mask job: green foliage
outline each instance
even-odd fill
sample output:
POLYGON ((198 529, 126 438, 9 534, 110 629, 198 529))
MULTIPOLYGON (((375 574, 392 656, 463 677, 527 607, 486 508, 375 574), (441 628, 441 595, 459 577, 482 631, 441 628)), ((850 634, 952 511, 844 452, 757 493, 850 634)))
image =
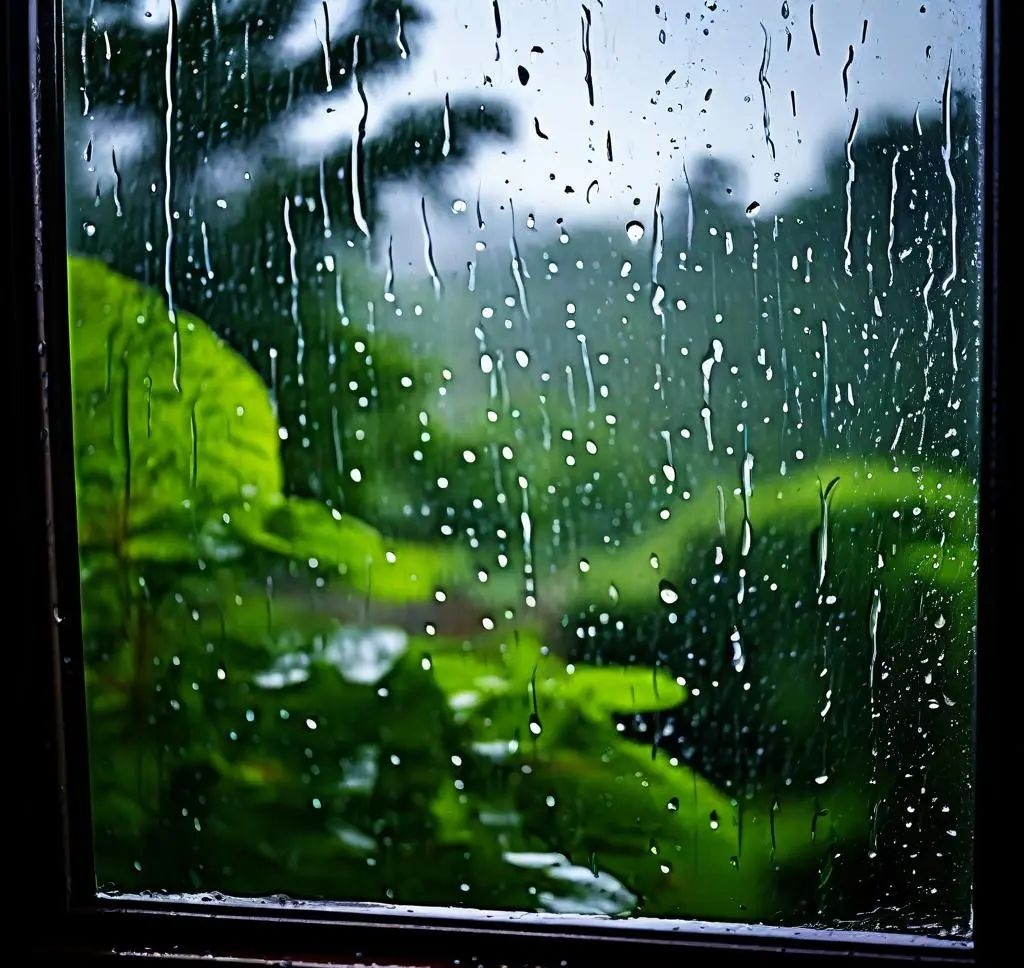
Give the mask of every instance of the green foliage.
MULTIPOLYGON (((183 393, 172 388, 173 332, 158 296, 95 263, 73 258, 70 269, 80 509, 100 878, 118 887, 271 893, 294 883, 306 894, 504 907, 727 918, 814 920, 832 892, 853 890, 844 856, 873 836, 860 784, 872 772, 871 742, 852 713, 868 701, 869 606, 876 588, 882 601, 875 700, 889 708, 887 756, 873 778, 883 796, 898 786, 900 729, 920 729, 912 707, 900 726, 897 682, 943 638, 949 672, 937 681, 948 702, 968 706, 964 650, 973 620, 973 486, 959 476, 845 459, 787 475, 751 475, 749 569, 778 568, 775 594, 763 606, 751 586, 745 618, 727 603, 736 590, 709 585, 706 556, 716 544, 738 555, 744 544, 743 496, 702 487, 659 527, 616 547, 591 550, 586 573, 555 572, 537 591, 550 610, 581 617, 558 631, 537 620, 487 621, 459 634, 423 634, 437 590, 471 587, 471 565, 462 551, 386 538, 365 522, 320 502, 284 495, 276 423, 268 392, 237 355, 193 316, 181 314, 183 393), (663 715, 699 733, 738 717, 761 750, 751 759, 726 736, 700 744, 704 758, 688 763, 663 751, 656 731, 663 715), (693 665, 694 635, 722 634, 741 623, 748 665, 743 676, 725 660, 693 665), (834 655, 819 662, 820 621, 800 601, 833 595, 834 655), (825 581, 818 587, 820 480, 838 480, 830 497, 825 581), (678 624, 667 639, 658 585, 666 576, 678 592, 678 624), (819 740, 847 746, 829 769, 828 790, 816 787, 819 740), (831 726, 820 716, 825 668, 836 708, 831 726), (917 586, 931 623, 904 612, 917 586), (606 598, 609 617, 594 624, 594 604, 606 598), (901 655, 886 630, 902 629, 901 655), (568 636, 593 624, 600 636, 568 636), (707 761, 708 748, 733 762, 707 761)), ((933 770, 953 774, 966 737, 954 716, 933 770)), ((508 608, 510 584, 495 582, 473 600, 486 617, 508 608)))
POLYGON ((171 560, 192 555, 194 543, 207 537, 197 527, 216 527, 214 510, 224 514, 272 499, 282 490, 282 474, 276 451, 276 422, 264 387, 252 370, 202 323, 185 312, 178 319, 184 380, 182 393, 174 388, 174 329, 165 304, 154 292, 120 277, 96 262, 72 259, 70 277, 76 431, 80 442, 78 467, 82 522, 81 539, 85 547, 115 548, 126 560, 171 560))
MULTIPOLYGON (((685 700, 685 690, 665 673, 636 667, 569 667, 529 635, 481 634, 471 640, 433 639, 336 619, 304 604, 299 594, 271 592, 301 568, 312 568, 338 590, 380 601, 413 602, 460 575, 461 556, 383 539, 371 526, 313 502, 282 496, 275 421, 266 391, 234 353, 193 316, 180 315, 183 393, 173 389, 173 331, 156 295, 94 263, 73 259, 70 268, 85 611, 101 878, 122 888, 152 884, 171 889, 271 890, 303 871, 305 890, 337 895, 347 865, 364 882, 367 860, 403 846, 465 852, 446 866, 359 888, 369 898, 399 888, 408 900, 459 902, 456 875, 478 882, 488 905, 517 907, 534 905, 527 887, 542 885, 551 906, 615 911, 636 908, 649 893, 656 908, 724 915, 732 909, 731 887, 717 890, 662 872, 658 854, 636 850, 636 839, 680 830, 726 867, 737 851, 735 833, 713 831, 707 817, 731 815, 730 802, 685 768, 654 760, 614 730, 612 714, 669 710, 685 700), (609 891, 609 875, 586 888, 565 877, 569 860, 515 866, 537 852, 570 856, 630 885, 609 891), (475 796, 455 795, 448 779, 454 749, 481 790, 475 796), (489 883, 504 855, 512 858, 506 886, 489 883), (183 839, 172 855, 147 846, 168 835, 183 839), (681 793, 692 805, 667 820, 668 801, 681 793), (493 817, 515 818, 495 839, 493 817), (543 724, 539 737, 529 730, 531 708, 543 724), (401 714, 389 713, 379 688, 401 714)), ((753 878, 745 884, 752 910, 764 910, 765 891, 753 878)))

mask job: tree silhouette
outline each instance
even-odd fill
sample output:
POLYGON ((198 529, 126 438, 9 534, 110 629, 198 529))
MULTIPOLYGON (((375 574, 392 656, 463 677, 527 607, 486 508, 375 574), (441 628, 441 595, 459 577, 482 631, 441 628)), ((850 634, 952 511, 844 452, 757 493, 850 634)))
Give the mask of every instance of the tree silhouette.
MULTIPOLYGON (((375 110, 373 90, 416 58, 424 13, 406 0, 363 0, 338 25, 331 21, 329 4, 287 0, 148 0, 131 8, 77 0, 66 5, 68 91, 80 94, 68 102, 67 138, 72 250, 96 256, 114 269, 166 292, 169 308, 193 310, 248 359, 272 388, 285 426, 308 420, 315 429, 326 421, 309 408, 332 409, 344 444, 358 454, 363 440, 347 440, 345 424, 353 402, 340 399, 342 381, 368 388, 370 410, 379 407, 378 388, 386 371, 417 372, 408 354, 375 338, 373 355, 351 351, 373 329, 366 302, 382 293, 384 283, 369 279, 370 256, 387 245, 373 236, 389 180, 415 181, 429 197, 438 171, 466 159, 478 134, 510 134, 511 120, 505 109, 432 91, 395 113, 377 135, 365 123, 375 110), (297 150, 292 122, 299 116, 325 120, 354 106, 353 123, 319 154, 297 150), (314 41, 300 47, 289 40, 304 31, 314 41)), ((303 437, 282 446, 293 489, 343 504, 341 460, 303 437)), ((395 404, 409 409, 414 402, 408 393, 395 404)))

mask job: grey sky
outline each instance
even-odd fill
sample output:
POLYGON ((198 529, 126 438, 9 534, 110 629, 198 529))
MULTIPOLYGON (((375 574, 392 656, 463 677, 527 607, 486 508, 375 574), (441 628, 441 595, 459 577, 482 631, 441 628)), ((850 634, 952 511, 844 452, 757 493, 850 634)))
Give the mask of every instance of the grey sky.
MULTIPOLYGON (((790 0, 786 19, 781 0, 642 0, 589 0, 594 106, 589 103, 581 38, 583 6, 579 0, 500 0, 502 36, 497 40, 491 0, 419 0, 427 21, 405 30, 410 55, 394 71, 367 76, 368 136, 384 134, 397 113, 411 106, 435 106, 440 131, 445 98, 503 104, 515 121, 514 138, 478 138, 470 161, 452 164, 429 188, 444 201, 429 208, 441 269, 465 265, 478 234, 472 213, 478 189, 491 226, 507 238, 508 216, 496 208, 511 197, 521 218, 533 212, 540 233, 553 237, 557 217, 571 229, 589 223, 613 224, 650 213, 659 186, 669 219, 685 163, 692 173, 706 157, 740 165, 742 200, 758 200, 766 215, 793 193, 812 191, 821 179, 823 158, 842 145, 856 109, 864 126, 883 116, 927 119, 938 115, 947 64, 952 57, 954 89, 978 90, 982 37, 980 0, 924 1, 898 0, 817 0, 814 10, 818 52, 811 34, 809 0, 790 0), (449 205, 458 198, 469 202, 465 214, 453 214, 449 205), (763 92, 774 156, 765 136, 763 92), (610 132, 614 161, 607 161, 605 140, 610 132), (852 49, 846 95, 842 77, 852 49), (766 40, 771 53, 761 82, 766 40), (519 67, 530 72, 527 84, 521 83, 519 67)), ((302 98, 270 137, 268 148, 316 161, 328 150, 348 143, 362 109, 346 78, 334 76, 330 94, 325 91, 302 98)), ((420 185, 392 184, 384 201, 385 219, 377 234, 394 235, 397 262, 421 262, 420 185)), ((285 63, 315 54, 323 38, 322 2, 309 0, 289 27, 268 43, 285 63)), ((131 16, 147 30, 166 31, 168 0, 140 0, 130 9, 108 7, 102 16, 131 16)), ((353 0, 328 0, 333 35, 343 32, 355 6, 353 0)), ((239 159, 225 158, 214 170, 225 173, 225 193, 242 186, 239 159)), ((182 29, 189 29, 191 0, 178 0, 182 29)))
MULTIPOLYGON (((703 157, 726 159, 741 165, 745 183, 737 188, 769 210, 792 193, 810 190, 820 178, 822 158, 846 137, 855 108, 864 124, 882 115, 906 116, 908 126, 919 105, 923 120, 939 112, 947 61, 952 55, 954 88, 977 89, 981 39, 979 2, 922 3, 821 0, 814 7, 819 54, 815 52, 807 0, 793 0, 787 20, 777 0, 724 0, 718 3, 662 3, 613 0, 589 3, 594 106, 589 104, 581 39, 582 7, 578 0, 506 0, 501 6, 500 60, 495 60, 495 31, 491 0, 459 0, 429 5, 431 22, 409 34, 411 53, 405 70, 368 83, 370 134, 384 130, 395 111, 412 102, 436 102, 440 127, 444 96, 500 100, 514 115, 517 130, 513 140, 482 140, 469 164, 454 168, 443 184, 451 199, 474 200, 479 185, 486 210, 511 197, 522 214, 535 213, 539 230, 561 216, 568 225, 626 220, 636 214, 632 199, 641 198, 641 212, 650 213, 657 185, 669 201, 686 162, 691 172, 703 157), (766 32, 771 48, 766 91, 774 159, 765 137, 760 73, 766 32), (849 94, 844 96, 843 71, 852 44, 854 57, 848 72, 849 94), (611 133, 614 161, 607 161, 605 139, 611 133), (520 82, 519 66, 530 71, 527 85, 520 82), (790 91, 796 92, 796 118, 792 112, 790 91), (586 187, 598 181, 587 203, 586 187), (534 117, 547 138, 536 135, 534 117), (793 39, 787 52, 787 26, 793 39)), ((346 87, 335 100, 339 110, 325 115, 322 97, 309 104, 290 130, 312 151, 351 135, 355 107, 346 87)), ((399 259, 419 251, 419 232, 408 222, 416 189, 395 187, 386 231, 394 234, 399 259)), ((459 230, 446 212, 438 212, 439 260, 456 264, 464 261, 465 246, 449 259, 445 239, 473 232, 472 203, 459 230)), ((301 24, 281 43, 296 45, 301 24)), ((306 40, 318 44, 311 15, 306 40)))

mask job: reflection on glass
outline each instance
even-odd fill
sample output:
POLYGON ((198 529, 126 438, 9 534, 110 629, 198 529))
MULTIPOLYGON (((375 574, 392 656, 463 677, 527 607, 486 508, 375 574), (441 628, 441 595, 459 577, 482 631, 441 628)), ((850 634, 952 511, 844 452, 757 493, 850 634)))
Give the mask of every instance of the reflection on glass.
POLYGON ((99 889, 269 894, 488 908, 646 915, 962 934, 970 932, 971 736, 979 402, 979 4, 544 3, 216 0, 75 0, 67 3, 69 236, 77 463, 99 889))

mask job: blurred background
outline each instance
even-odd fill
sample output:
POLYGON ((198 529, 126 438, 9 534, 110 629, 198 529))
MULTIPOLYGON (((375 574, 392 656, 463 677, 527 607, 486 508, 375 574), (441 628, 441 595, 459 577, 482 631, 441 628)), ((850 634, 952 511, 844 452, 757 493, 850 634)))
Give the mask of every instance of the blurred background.
POLYGON ((97 860, 101 892, 210 892, 847 927, 962 935, 971 931, 971 679, 975 618, 979 341, 979 3, 817 4, 308 0, 68 0, 65 5, 66 131, 76 448, 97 860))

